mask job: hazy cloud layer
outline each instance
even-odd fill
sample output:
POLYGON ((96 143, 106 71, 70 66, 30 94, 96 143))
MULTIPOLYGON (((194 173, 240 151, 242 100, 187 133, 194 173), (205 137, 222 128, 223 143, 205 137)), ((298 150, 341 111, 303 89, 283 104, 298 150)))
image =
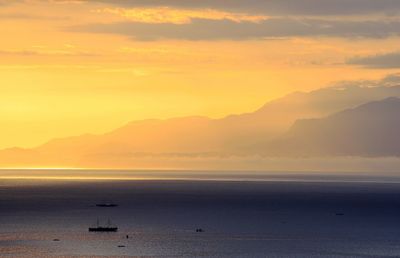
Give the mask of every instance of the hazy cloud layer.
POLYGON ((68 20, 69 18, 70 17, 62 16, 54 16, 38 15, 26 13, 0 13, 0 20, 52 20, 57 21, 68 20))
POLYGON ((24 0, 0 0, 0 7, 3 6, 14 4, 24 2, 24 0))
POLYGON ((389 86, 400 85, 400 73, 394 73, 396 74, 392 74, 388 75, 380 81, 383 86, 389 86))
POLYGON ((94 33, 108 33, 124 35, 138 40, 178 39, 179 40, 240 40, 270 38, 285 37, 302 37, 317 36, 340 37, 383 38, 400 34, 400 21, 343 21, 303 18, 305 19, 280 18, 276 18, 257 23, 249 22, 236 22, 229 20, 219 20, 193 19, 192 23, 184 24, 173 24, 169 23, 157 24, 152 24, 136 22, 127 22, 108 24, 91 24, 72 27, 69 30, 94 33))
MULTIPOLYGON (((388 87, 391 87, 390 89, 397 90, 397 87, 393 87, 394 86, 400 86, 400 73, 392 73, 394 74, 389 74, 387 75, 383 78, 379 80, 355 80, 343 81, 339 81, 332 83, 330 88, 335 88, 341 90, 345 89, 358 88, 379 88, 388 89, 388 87)), ((397 94, 393 94, 393 96, 400 96, 396 93, 397 94)), ((381 97, 384 98, 388 96, 386 96, 381 97)))
POLYGON ((270 15, 355 15, 377 13, 385 13, 391 15, 399 13, 400 9, 400 1, 396 0, 229 0, 225 1, 205 0, 120 0, 96 0, 94 1, 129 7, 147 7, 166 6, 182 8, 206 8, 230 10, 248 12, 264 13, 270 15))
POLYGON ((359 65, 367 68, 378 69, 391 69, 400 68, 400 52, 391 52, 393 53, 389 53, 378 55, 362 57, 356 57, 351 59, 347 62, 348 64, 359 65))

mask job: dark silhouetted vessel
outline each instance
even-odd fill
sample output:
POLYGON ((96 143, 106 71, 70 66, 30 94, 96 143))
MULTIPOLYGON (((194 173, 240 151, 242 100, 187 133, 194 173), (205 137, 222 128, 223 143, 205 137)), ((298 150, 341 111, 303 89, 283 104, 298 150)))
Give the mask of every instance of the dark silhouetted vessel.
POLYGON ((108 208, 113 207, 118 207, 118 204, 116 204, 112 202, 101 202, 103 203, 98 203, 97 202, 96 207, 104 207, 108 208))
POLYGON ((95 227, 89 227, 89 232, 116 232, 118 231, 118 227, 114 226, 113 227, 109 218, 106 226, 101 226, 99 222, 99 219, 97 219, 97 222, 95 227))

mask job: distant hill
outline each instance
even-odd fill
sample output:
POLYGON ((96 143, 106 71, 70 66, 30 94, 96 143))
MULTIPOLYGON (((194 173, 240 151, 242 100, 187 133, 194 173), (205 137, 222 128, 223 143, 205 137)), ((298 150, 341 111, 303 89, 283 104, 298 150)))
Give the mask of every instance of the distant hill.
MULTIPOLYGON (((322 154, 333 155, 362 154, 374 155, 378 153, 385 154, 382 148, 374 152, 372 150, 366 151, 359 146, 350 147, 348 151, 342 151, 329 145, 316 144, 324 139, 322 135, 314 135, 319 139, 313 140, 307 130, 319 130, 312 122, 319 123, 320 120, 309 120, 298 122, 291 128, 294 123, 300 119, 321 118, 342 110, 355 107, 365 103, 393 96, 400 97, 400 86, 394 87, 368 87, 349 86, 325 88, 307 93, 297 92, 267 103, 255 112, 230 116, 220 119, 212 119, 205 117, 187 117, 162 120, 153 120, 135 121, 111 132, 101 135, 85 135, 52 140, 32 150, 14 149, 0 151, 0 165, 5 166, 20 166, 26 164, 30 166, 86 166, 89 160, 91 166, 113 164, 115 159, 134 167, 129 160, 133 157, 187 157, 228 155, 232 154, 245 155, 252 153, 265 153, 269 155, 297 155, 302 154, 313 155, 322 154), (290 129, 284 138, 278 138, 290 129), (326 147, 333 148, 328 150, 320 149, 326 147), (290 148, 294 143, 298 148, 290 148), (301 136, 308 140, 301 141, 301 136), (314 144, 304 145, 309 142, 314 144)), ((352 122, 350 118, 337 126, 344 126, 352 122)), ((364 127, 373 128, 373 124, 365 124, 364 127)), ((387 149, 386 155, 393 155, 391 151, 387 149)), ((331 124, 333 128, 336 121, 331 124)))
POLYGON ((217 123, 227 138, 224 143, 224 147, 234 147, 234 150, 242 149, 256 144, 261 142, 267 142, 283 134, 299 119, 320 118, 349 108, 353 108, 368 102, 379 100, 390 97, 400 97, 400 86, 384 87, 363 87, 350 85, 343 87, 332 87, 324 88, 309 92, 296 92, 267 103, 259 109, 252 113, 229 116, 223 119, 217 121, 217 123))
POLYGON ((400 156, 400 98, 391 97, 380 101, 370 102, 353 109, 348 109, 321 119, 312 119, 300 120, 295 123, 288 133, 272 143, 266 148, 268 154, 272 155, 295 156, 364 156, 369 157, 400 156))
POLYGON ((229 116, 221 119, 211 119, 204 117, 186 117, 163 120, 154 120, 135 121, 104 135, 89 135, 53 140, 39 147, 39 151, 50 152, 59 151, 77 153, 97 152, 106 149, 110 152, 174 153, 219 152, 238 152, 261 141, 269 141, 283 134, 299 119, 320 118, 347 108, 351 108, 372 101, 392 96, 400 96, 400 86, 398 87, 379 87, 369 88, 357 87, 335 88, 325 88, 307 93, 297 92, 267 103, 255 112, 229 116))

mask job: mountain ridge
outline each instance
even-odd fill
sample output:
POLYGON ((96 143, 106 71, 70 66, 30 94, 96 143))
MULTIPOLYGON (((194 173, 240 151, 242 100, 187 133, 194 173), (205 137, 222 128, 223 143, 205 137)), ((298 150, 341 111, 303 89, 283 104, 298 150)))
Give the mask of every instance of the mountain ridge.
POLYGON ((400 98, 394 97, 390 97, 379 101, 372 101, 354 108, 345 110, 320 119, 307 119, 299 120, 291 127, 287 133, 268 147, 274 155, 307 156, 369 156, 373 157, 400 156, 400 140, 398 140, 397 134, 400 130, 400 98))
POLYGON ((379 100, 382 97, 400 97, 400 86, 384 87, 364 87, 355 86, 351 87, 335 87, 325 88, 309 92, 297 92, 269 102, 253 112, 229 116, 219 119, 213 119, 201 116, 192 116, 167 119, 150 119, 130 122, 119 128, 101 135, 86 134, 78 136, 54 139, 33 149, 0 150, 0 164, 4 165, 9 160, 18 160, 18 156, 22 157, 22 164, 26 159, 28 164, 43 163, 69 165, 73 164, 78 166, 89 157, 95 161, 97 157, 103 161, 111 157, 121 159, 136 156, 158 156, 162 155, 166 156, 227 155, 246 155, 254 153, 266 153, 270 155, 280 155, 279 151, 265 151, 266 146, 277 150, 281 148, 268 144, 278 138, 303 120, 324 118, 345 109, 348 110, 368 102, 379 100))

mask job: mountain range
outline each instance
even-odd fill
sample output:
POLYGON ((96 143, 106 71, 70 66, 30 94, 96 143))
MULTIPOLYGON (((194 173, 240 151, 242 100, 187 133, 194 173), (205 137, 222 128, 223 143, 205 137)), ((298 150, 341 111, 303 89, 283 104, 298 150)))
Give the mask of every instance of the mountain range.
POLYGON ((55 166, 104 167, 113 166, 116 160, 123 163, 125 167, 135 167, 135 163, 129 160, 153 158, 216 157, 234 155, 257 155, 294 157, 301 156, 400 156, 400 143, 396 133, 400 130, 400 86, 378 87, 345 86, 324 88, 310 92, 297 92, 267 103, 255 112, 228 116, 221 119, 212 119, 205 117, 186 117, 163 120, 156 119, 139 121, 134 121, 111 132, 101 135, 84 135, 52 140, 40 146, 30 149, 13 148, 0 151, 0 163, 3 167, 26 166, 55 166))
POLYGON ((390 97, 379 101, 369 102, 353 109, 348 109, 320 119, 304 119, 296 121, 287 133, 264 148, 269 155, 302 156, 352 156, 375 157, 400 156, 400 98, 394 97, 390 97))

